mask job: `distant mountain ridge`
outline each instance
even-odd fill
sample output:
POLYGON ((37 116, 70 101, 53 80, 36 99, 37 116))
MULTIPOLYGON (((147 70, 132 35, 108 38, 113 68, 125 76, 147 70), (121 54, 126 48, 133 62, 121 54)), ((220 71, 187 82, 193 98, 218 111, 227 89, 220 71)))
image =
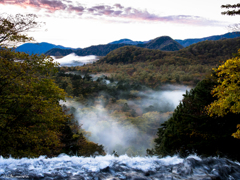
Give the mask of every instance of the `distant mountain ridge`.
POLYGON ((74 50, 72 49, 64 49, 54 48, 50 50, 45 53, 46 55, 57 56, 65 56, 71 53, 74 53, 79 56, 95 55, 98 56, 104 56, 109 53, 109 52, 113 50, 124 46, 128 46, 128 44, 106 44, 108 45, 103 45, 91 46, 86 48, 74 50))
POLYGON ((42 43, 26 43, 17 47, 15 50, 15 51, 20 52, 24 52, 30 54, 43 54, 47 52, 48 51, 53 48, 66 49, 73 49, 73 48, 61 46, 62 45, 57 45, 45 42, 40 42, 42 43))
POLYGON ((119 39, 121 40, 111 42, 107 44, 128 44, 132 45, 143 44, 150 42, 148 41, 133 41, 129 39, 119 39))
POLYGON ((180 40, 178 39, 174 40, 168 36, 162 36, 149 41, 133 41, 129 39, 122 39, 108 43, 108 44, 92 46, 85 48, 81 49, 81 48, 76 49, 48 43, 44 42, 40 43, 26 43, 16 48, 15 50, 20 52, 24 52, 32 54, 41 54, 43 53, 47 55, 58 56, 65 56, 69 54, 74 53, 80 56, 90 55, 105 56, 111 51, 118 48, 125 46, 134 46, 151 49, 156 49, 164 51, 177 51, 183 48, 191 45, 196 43, 208 40, 213 40, 228 39, 233 38, 240 37, 240 32, 233 32, 231 33, 227 33, 222 35, 218 35, 201 38, 180 40))
POLYGON ((156 49, 164 51, 177 51, 193 44, 204 41, 208 40, 212 40, 214 41, 224 39, 229 39, 233 38, 240 37, 240 32, 234 32, 230 33, 227 33, 222 35, 218 35, 201 38, 192 39, 178 40, 180 39, 174 40, 168 36, 162 36, 149 41, 133 41, 129 39, 121 39, 117 41, 114 41, 104 45, 91 46, 91 47, 86 48, 74 51, 70 50, 58 49, 52 49, 49 51, 45 53, 48 55, 58 56, 60 55, 64 56, 69 54, 73 52, 80 56, 87 55, 93 55, 104 56, 110 52, 111 51, 124 46, 134 46, 151 49, 156 49))
POLYGON ((233 56, 234 53, 238 52, 238 49, 240 49, 240 37, 236 38, 224 39, 213 41, 204 41, 197 43, 193 44, 178 51, 163 51, 152 49, 142 48, 134 46, 128 46, 122 47, 112 51, 104 57, 95 63, 99 64, 103 63, 116 64, 121 63, 125 64, 129 64, 137 62, 143 62, 147 61, 159 66, 166 64, 183 65, 190 64, 194 65, 199 64, 205 65, 207 64, 213 66, 225 61, 233 56))
MULTIPOLYGON (((176 41, 184 47, 186 47, 199 42, 209 40, 213 40, 228 39, 233 38, 240 37, 240 32, 230 32, 232 33, 227 33, 220 35, 216 35, 200 38, 186 39, 182 40, 178 39, 173 39, 176 41)), ((150 42, 154 40, 144 41, 133 41, 130 39, 121 39, 117 41, 114 41, 108 44, 120 44, 124 43, 125 44, 138 45, 138 47, 142 46, 139 44, 145 44, 150 42)), ((162 37, 164 37, 163 35, 162 37)))
MULTIPOLYGON (((177 42, 175 41, 170 37, 168 36, 162 36, 143 44, 136 44, 138 45, 120 43, 118 44, 109 44, 93 46, 87 48, 75 50, 76 51, 71 51, 73 52, 79 56, 94 55, 100 56, 104 56, 106 55, 113 50, 125 46, 134 46, 151 49, 155 49, 165 51, 174 51, 179 50, 183 48, 184 47, 177 42)), ((47 55, 58 56, 62 55, 63 56, 68 55, 70 51, 68 50, 67 50, 56 48, 50 50, 45 53, 47 55)), ((132 40, 128 41, 128 39, 125 39, 120 42, 127 42, 125 41, 132 42, 130 41, 132 40)))
POLYGON ((227 39, 233 38, 240 37, 240 32, 230 32, 232 33, 228 33, 221 35, 216 35, 202 38, 188 39, 183 40, 175 39, 175 41, 176 41, 183 46, 186 47, 196 43, 208 40, 214 40, 227 39))

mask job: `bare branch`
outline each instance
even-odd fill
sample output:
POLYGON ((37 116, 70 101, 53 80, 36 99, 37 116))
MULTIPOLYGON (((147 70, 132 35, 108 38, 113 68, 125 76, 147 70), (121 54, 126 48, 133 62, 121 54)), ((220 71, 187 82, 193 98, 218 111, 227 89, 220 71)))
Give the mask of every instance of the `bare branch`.
POLYGON ((37 16, 33 14, 29 14, 25 15, 18 14, 14 16, 10 15, 1 15, 0 18, 0 46, 4 46, 6 47, 10 45, 12 43, 20 43, 35 40, 31 37, 29 37, 25 34, 22 34, 27 32, 30 30, 35 29, 41 26, 42 23, 35 20, 37 17, 37 16))
POLYGON ((231 11, 226 11, 221 13, 221 14, 226 15, 234 16, 235 15, 240 15, 240 10, 236 11, 235 10, 231 11))
POLYGON ((222 7, 220 8, 240 8, 240 3, 232 5, 229 4, 220 6, 222 7))

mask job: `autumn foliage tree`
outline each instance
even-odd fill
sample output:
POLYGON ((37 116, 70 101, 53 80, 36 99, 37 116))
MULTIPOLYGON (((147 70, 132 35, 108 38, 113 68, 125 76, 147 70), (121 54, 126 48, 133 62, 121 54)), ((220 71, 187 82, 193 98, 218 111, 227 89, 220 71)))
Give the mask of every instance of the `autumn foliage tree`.
MULTIPOLYGON (((213 96, 218 98, 208 106, 207 109, 210 116, 214 116, 215 115, 223 117, 224 116, 228 113, 231 112, 236 114, 240 114, 240 51, 239 49, 237 56, 233 58, 228 60, 223 64, 218 67, 219 68, 214 69, 218 78, 218 85, 213 88, 212 92, 213 96)), ((238 129, 236 133, 232 133, 234 137, 240 139, 240 124, 238 124, 237 127, 238 129)))
POLYGON ((36 16, 31 14, 27 15, 23 15, 17 14, 15 17, 10 15, 0 17, 0 43, 1 47, 0 51, 0 134, 1 138, 0 143, 0 154, 3 156, 8 156, 10 155, 14 157, 29 156, 31 157, 45 154, 51 156, 58 154, 63 146, 61 142, 61 130, 63 127, 65 122, 69 121, 70 117, 69 115, 65 115, 58 101, 65 98, 66 93, 56 85, 50 77, 56 70, 57 63, 54 63, 52 58, 43 56, 31 55, 33 56, 23 53, 15 52, 7 47, 20 42, 24 42, 34 39, 24 34, 27 31, 38 26, 37 22, 35 20, 36 16))
POLYGON ((231 135, 236 129, 236 125, 239 120, 239 114, 229 113, 223 117, 213 116, 215 117, 210 117, 204 108, 218 98, 212 96, 211 91, 217 82, 214 76, 205 79, 199 82, 196 87, 185 94, 183 99, 174 111, 173 116, 169 120, 162 124, 158 130, 157 137, 155 140, 155 147, 152 151, 148 149, 148 154, 155 154, 163 156, 179 154, 180 156, 185 157, 191 154, 197 154, 205 157, 212 156, 221 156, 239 160, 240 158, 238 149, 236 147, 240 140, 233 137, 231 135))
POLYGON ((85 155, 93 154, 96 150, 102 154, 104 154, 103 147, 88 141, 78 132, 80 128, 73 120, 72 115, 67 113, 59 104, 59 100, 65 100, 66 92, 55 84, 52 77, 56 72, 56 67, 60 64, 53 62, 53 58, 42 55, 29 55, 25 53, 16 52, 6 47, 16 42, 24 42, 33 39, 23 34, 28 30, 38 26, 34 15, 16 15, 16 17, 8 16, 7 18, 1 17, 0 22, 0 102, 0 155, 6 157, 11 155, 13 157, 35 157, 40 155, 55 156, 62 152, 67 153, 73 152, 74 154, 85 155))

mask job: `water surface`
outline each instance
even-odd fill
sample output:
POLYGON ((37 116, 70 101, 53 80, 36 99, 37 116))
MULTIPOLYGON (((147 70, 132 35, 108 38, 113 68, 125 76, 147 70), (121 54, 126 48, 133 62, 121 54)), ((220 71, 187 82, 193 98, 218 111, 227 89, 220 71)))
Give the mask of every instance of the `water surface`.
POLYGON ((64 179, 101 180, 99 179, 118 180, 128 179, 135 180, 182 179, 203 180, 220 179, 224 180, 229 179, 229 180, 240 179, 240 164, 223 158, 215 158, 211 157, 203 159, 197 156, 190 156, 184 159, 177 157, 177 156, 161 158, 155 157, 130 157, 123 155, 119 157, 115 157, 111 155, 91 157, 78 157, 74 156, 60 155, 59 157, 51 158, 46 158, 45 156, 41 156, 38 158, 31 159, 27 158, 18 159, 10 158, 0 158, 0 179, 41 179, 45 180, 54 179, 64 179))

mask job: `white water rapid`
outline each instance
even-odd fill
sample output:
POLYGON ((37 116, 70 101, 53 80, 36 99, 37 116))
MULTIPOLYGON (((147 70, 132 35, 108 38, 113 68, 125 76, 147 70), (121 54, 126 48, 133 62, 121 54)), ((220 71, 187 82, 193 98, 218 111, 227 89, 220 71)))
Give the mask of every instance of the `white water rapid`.
POLYGON ((220 179, 240 179, 240 165, 236 162, 221 158, 208 158, 202 159, 197 156, 190 156, 184 159, 177 157, 177 156, 161 158, 153 157, 130 157, 123 155, 119 157, 115 157, 111 155, 91 157, 82 157, 62 155, 52 158, 48 158, 44 156, 37 158, 30 159, 28 158, 17 159, 0 157, 0 180, 7 179, 15 180, 24 179, 41 179, 45 180, 54 179, 69 179, 76 180, 74 179, 89 180, 91 179, 96 180, 125 180, 123 179, 136 180, 181 179, 203 180, 220 179))

